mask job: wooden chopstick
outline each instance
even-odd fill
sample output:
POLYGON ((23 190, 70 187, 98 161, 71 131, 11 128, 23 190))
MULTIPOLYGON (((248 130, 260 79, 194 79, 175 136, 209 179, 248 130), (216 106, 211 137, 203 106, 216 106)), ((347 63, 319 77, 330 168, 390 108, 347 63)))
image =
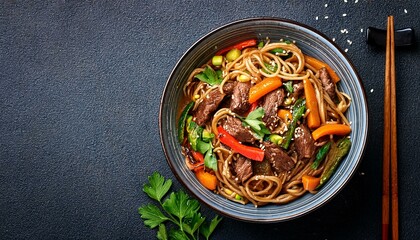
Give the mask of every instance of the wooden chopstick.
POLYGON ((390 16, 390 30, 391 34, 390 41, 390 59, 391 67, 390 65, 391 88, 391 121, 390 125, 391 129, 391 206, 392 212, 391 216, 392 224, 392 239, 397 240, 399 237, 398 230, 399 232, 398 215, 398 179, 397 156, 397 133, 396 104, 396 84, 395 61, 395 52, 394 29, 394 20, 392 16, 390 16))
POLYGON ((382 207, 382 239, 388 239, 389 235, 389 221, 391 218, 392 240, 398 240, 398 202, 397 149, 396 101, 396 90, 395 67, 395 52, 394 29, 394 17, 389 15, 387 25, 386 63, 385 69, 384 102, 384 129, 383 162, 383 184, 382 207), (391 203, 391 217, 390 214, 390 201, 391 203), (391 187, 391 196, 390 193, 390 185, 391 187))

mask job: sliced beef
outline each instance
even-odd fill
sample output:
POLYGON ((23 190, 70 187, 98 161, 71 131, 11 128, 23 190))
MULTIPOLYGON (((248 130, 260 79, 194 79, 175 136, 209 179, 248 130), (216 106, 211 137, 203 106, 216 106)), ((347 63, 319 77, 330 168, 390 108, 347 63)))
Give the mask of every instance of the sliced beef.
POLYGON ((324 67, 319 70, 319 75, 322 85, 324 89, 331 99, 335 102, 337 99, 336 91, 336 87, 329 74, 326 68, 324 67))
POLYGON ((235 87, 237 83, 237 81, 227 81, 223 86, 223 90, 224 94, 229 95, 231 95, 234 91, 235 87))
POLYGON ((222 124, 224 129, 231 135, 240 142, 253 143, 257 140, 256 139, 250 130, 242 125, 242 121, 239 119, 231 116, 227 116, 225 120, 224 120, 222 124))
POLYGON ((263 99, 262 106, 264 109, 265 113, 262 120, 271 131, 275 129, 278 126, 280 119, 277 114, 278 109, 281 104, 283 103, 285 96, 285 91, 282 87, 278 89, 273 91, 267 94, 263 99))
POLYGON ((211 90, 201 103, 199 105, 194 113, 194 120, 198 125, 203 126, 205 125, 207 121, 211 118, 212 114, 216 111, 219 105, 222 101, 225 95, 220 92, 218 87, 215 89, 211 90))
POLYGON ((313 139, 310 131, 306 125, 302 124, 295 129, 294 136, 294 143, 295 149, 298 155, 299 159, 310 159, 314 156, 316 148, 314 139, 313 139))
POLYGON ((291 157, 281 148, 277 145, 270 142, 264 142, 265 152, 265 159, 268 159, 272 166, 275 172, 279 174, 280 173, 284 171, 288 171, 292 169, 295 165, 295 163, 291 157))
POLYGON ((249 91, 251 87, 251 83, 249 82, 238 82, 233 90, 231 102, 230 107, 231 110, 236 113, 242 115, 240 114, 246 113, 250 106, 250 104, 248 101, 249 97, 249 91))
POLYGON ((272 176, 273 174, 270 162, 269 161, 266 157, 263 161, 259 162, 260 161, 254 161, 252 162, 253 166, 253 171, 255 175, 261 175, 272 176))
POLYGON ((244 182, 250 178, 253 174, 252 164, 251 160, 239 154, 237 154, 234 161, 233 160, 233 165, 234 171, 238 180, 239 181, 243 183, 244 182))
POLYGON ((296 101, 299 97, 299 96, 303 94, 304 88, 303 83, 304 82, 300 81, 297 83, 293 84, 293 91, 292 96, 296 101))

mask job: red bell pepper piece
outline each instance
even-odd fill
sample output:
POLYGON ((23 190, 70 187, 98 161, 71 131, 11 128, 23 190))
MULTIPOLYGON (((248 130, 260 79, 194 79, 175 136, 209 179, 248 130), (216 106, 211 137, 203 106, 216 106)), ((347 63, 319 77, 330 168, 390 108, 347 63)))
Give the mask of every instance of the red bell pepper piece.
POLYGON ((215 55, 223 55, 229 51, 236 48, 236 49, 241 50, 248 47, 256 46, 257 44, 257 40, 255 39, 250 39, 239 43, 223 49, 219 50, 215 55))
POLYGON ((218 135, 220 142, 228 146, 233 150, 252 160, 261 161, 264 159, 264 152, 262 149, 255 147, 244 145, 242 144, 225 130, 222 126, 218 126, 218 135))
POLYGON ((193 171, 197 171, 200 169, 204 168, 204 155, 201 153, 197 151, 192 150, 189 145, 186 149, 188 157, 186 159, 186 164, 189 169, 193 171))

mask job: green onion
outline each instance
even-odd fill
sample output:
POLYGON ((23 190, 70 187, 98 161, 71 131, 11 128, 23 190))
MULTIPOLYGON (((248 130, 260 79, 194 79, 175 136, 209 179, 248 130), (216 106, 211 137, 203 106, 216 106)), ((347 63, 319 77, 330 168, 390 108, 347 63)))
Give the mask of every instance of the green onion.
POLYGON ((217 55, 215 56, 213 56, 212 60, 212 64, 215 66, 221 66, 223 62, 223 56, 217 55))
POLYGON ((235 49, 231 49, 226 55, 226 59, 230 62, 234 61, 235 60, 240 57, 241 53, 242 52, 238 49, 234 48, 235 49))

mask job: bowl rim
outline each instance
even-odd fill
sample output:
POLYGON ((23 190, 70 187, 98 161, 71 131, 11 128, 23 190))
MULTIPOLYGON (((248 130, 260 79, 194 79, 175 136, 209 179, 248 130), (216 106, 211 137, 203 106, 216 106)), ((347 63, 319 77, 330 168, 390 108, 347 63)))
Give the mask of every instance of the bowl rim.
POLYGON ((261 16, 263 17, 253 17, 236 20, 226 23, 208 32, 196 40, 180 57, 172 69, 165 83, 164 89, 160 101, 158 121, 161 146, 165 155, 166 160, 172 172, 181 184, 194 198, 199 200, 203 204, 217 213, 230 218, 246 222, 257 223, 274 223, 286 221, 298 218, 308 214, 318 209, 323 206, 336 196, 350 181, 359 167, 366 150, 367 138, 369 126, 369 108, 364 85, 358 72, 353 63, 339 45, 333 41, 323 33, 315 28, 300 22, 285 18, 261 16), (201 198, 193 191, 189 187, 177 173, 174 164, 170 159, 168 151, 172 151, 165 148, 164 137, 164 131, 162 128, 163 119, 162 121, 163 108, 165 96, 168 89, 169 81, 180 64, 183 60, 195 47, 215 33, 229 27, 239 24, 247 23, 253 21, 271 21, 281 23, 285 23, 298 26, 298 27, 306 29, 318 35, 325 41, 332 45, 336 51, 340 52, 343 57, 342 60, 348 64, 352 72, 355 76, 358 84, 361 90, 361 99, 365 108, 365 114, 366 121, 363 132, 363 146, 360 153, 357 157, 356 163, 349 173, 347 178, 339 188, 331 194, 326 195, 324 200, 319 204, 307 210, 285 218, 278 219, 274 218, 266 219, 248 218, 235 215, 229 213, 218 209, 212 206, 201 198))

